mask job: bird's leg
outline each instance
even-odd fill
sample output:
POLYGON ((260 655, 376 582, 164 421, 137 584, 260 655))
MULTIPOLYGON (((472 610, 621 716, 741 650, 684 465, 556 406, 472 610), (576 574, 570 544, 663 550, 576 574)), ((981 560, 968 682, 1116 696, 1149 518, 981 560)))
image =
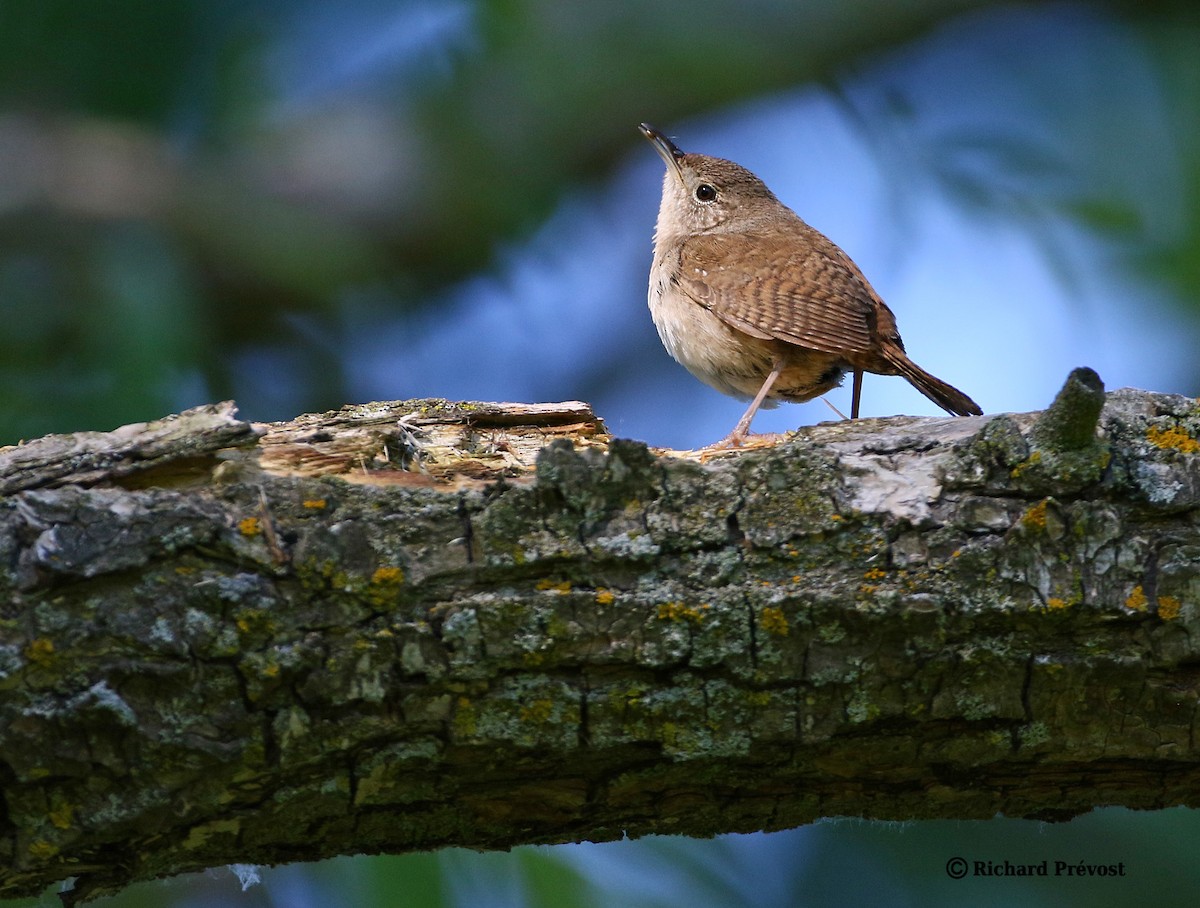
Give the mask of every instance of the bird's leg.
POLYGON ((852 390, 851 419, 859 419, 859 414, 863 373, 861 369, 856 368, 853 371, 852 390))
POLYGON ((776 358, 771 372, 766 379, 752 402, 731 433, 711 447, 735 447, 740 446, 748 434, 751 423, 757 411, 770 392, 785 367, 785 361, 781 358, 776 358))
POLYGON ((822 396, 821 401, 827 405, 837 416, 840 420, 846 420, 849 418, 826 398, 822 396))

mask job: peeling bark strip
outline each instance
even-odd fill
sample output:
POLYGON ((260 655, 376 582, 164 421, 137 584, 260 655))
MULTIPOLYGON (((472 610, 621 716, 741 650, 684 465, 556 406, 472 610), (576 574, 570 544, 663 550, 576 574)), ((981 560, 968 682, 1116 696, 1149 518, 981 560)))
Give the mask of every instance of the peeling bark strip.
POLYGON ((1200 804, 1200 752, 1194 739, 1200 682, 1200 406, 1188 398, 1121 390, 1103 399, 1098 379, 1077 370, 1047 414, 845 422, 804 429, 788 442, 699 461, 608 438, 586 405, 373 404, 278 425, 248 426, 226 404, 111 433, 55 437, 0 451, 0 544, 4 606, 0 621, 0 896, 31 896, 59 879, 78 877, 68 901, 117 890, 129 882, 234 862, 268 863, 457 845, 485 848, 663 832, 697 835, 795 826, 823 816, 1065 818, 1104 803, 1145 808, 1200 804))

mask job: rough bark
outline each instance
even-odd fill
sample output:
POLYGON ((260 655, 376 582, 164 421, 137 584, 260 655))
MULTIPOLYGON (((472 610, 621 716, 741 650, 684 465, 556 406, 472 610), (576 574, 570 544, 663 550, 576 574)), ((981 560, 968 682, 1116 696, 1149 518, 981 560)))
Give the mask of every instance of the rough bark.
POLYGON ((225 404, 114 432, 51 437, 0 451, 0 793, 0 897, 27 895, 76 876, 68 901, 117 890, 131 881, 230 863, 268 863, 460 845, 482 848, 669 832, 695 835, 791 827, 821 817, 1069 817, 1098 805, 1200 805, 1200 757, 1195 733, 1200 682, 1200 407, 1190 398, 1124 390, 1105 396, 1093 372, 1078 370, 1046 413, 957 419, 898 418, 823 424, 777 442, 703 458, 609 438, 585 405, 377 403, 275 425, 246 425, 225 404))

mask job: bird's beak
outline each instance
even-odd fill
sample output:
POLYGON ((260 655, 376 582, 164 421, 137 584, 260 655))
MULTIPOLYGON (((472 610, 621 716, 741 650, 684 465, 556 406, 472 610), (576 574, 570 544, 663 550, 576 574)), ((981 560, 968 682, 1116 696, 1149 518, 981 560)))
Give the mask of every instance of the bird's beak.
POLYGON ((638 128, 645 138, 650 142, 669 168, 673 170, 682 183, 683 179, 680 162, 684 154, 666 135, 647 123, 641 123, 638 128))

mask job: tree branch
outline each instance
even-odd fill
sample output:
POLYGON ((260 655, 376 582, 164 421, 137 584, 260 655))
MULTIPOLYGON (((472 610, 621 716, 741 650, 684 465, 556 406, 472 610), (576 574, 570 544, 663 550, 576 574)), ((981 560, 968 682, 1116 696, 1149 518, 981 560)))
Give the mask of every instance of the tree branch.
POLYGON ((50 437, 0 451, 0 547, 5 604, 0 619, 0 848, 6 857, 0 896, 34 895, 56 880, 77 877, 67 902, 118 890, 129 882, 234 862, 269 863, 460 845, 482 848, 669 832, 695 835, 791 827, 823 816, 1066 818, 1105 803, 1145 808, 1200 804, 1200 758, 1194 734, 1200 679, 1200 456, 1200 409, 1194 399, 1126 390, 1107 395, 1091 370, 1078 370, 1045 414, 842 422, 803 429, 784 442, 702 457, 609 438, 586 405, 376 403, 281 424, 249 426, 224 404, 113 432, 50 437))

